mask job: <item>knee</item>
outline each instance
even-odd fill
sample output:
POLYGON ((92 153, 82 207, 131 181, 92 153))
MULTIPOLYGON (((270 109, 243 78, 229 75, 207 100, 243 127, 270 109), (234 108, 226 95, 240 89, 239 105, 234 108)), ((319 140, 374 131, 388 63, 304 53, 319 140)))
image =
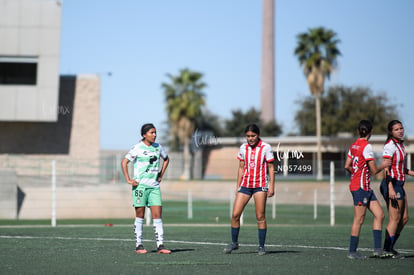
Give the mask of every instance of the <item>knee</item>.
POLYGON ((355 217, 355 220, 354 220, 357 224, 362 225, 365 219, 365 215, 362 215, 358 217, 355 217))
POLYGON ((382 211, 382 213, 376 216, 376 218, 382 222, 385 218, 385 215, 382 211))
POLYGON ((235 213, 233 213, 232 216, 232 220, 235 221, 240 221, 241 214, 235 213))
POLYGON ((258 222, 261 221, 265 221, 265 215, 263 214, 256 214, 256 218, 258 222))
POLYGON ((401 213, 396 213, 393 215, 389 215, 389 220, 395 223, 399 223, 401 220, 401 213))

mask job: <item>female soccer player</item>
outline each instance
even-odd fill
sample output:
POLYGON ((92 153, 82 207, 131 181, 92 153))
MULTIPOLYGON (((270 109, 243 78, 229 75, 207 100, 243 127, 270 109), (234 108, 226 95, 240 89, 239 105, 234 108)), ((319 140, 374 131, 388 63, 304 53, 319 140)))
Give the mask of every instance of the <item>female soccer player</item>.
POLYGON ((124 176, 127 182, 132 185, 132 192, 133 206, 135 207, 136 217, 134 227, 136 242, 136 253, 143 254, 148 253, 142 244, 142 237, 145 209, 146 206, 150 207, 153 220, 153 226, 156 240, 157 252, 161 254, 169 254, 172 252, 165 248, 163 244, 162 202, 161 200, 160 183, 162 178, 169 163, 169 159, 167 153, 161 145, 155 142, 156 136, 156 130, 154 125, 149 123, 142 126, 141 131, 142 140, 133 147, 126 155, 121 164, 124 176), (134 176, 132 180, 129 176, 127 165, 131 160, 134 165, 134 176), (160 165, 160 158, 164 159, 161 170, 159 169, 160 165))
POLYGON ((405 178, 405 174, 412 176, 414 176, 414 171, 409 170, 406 165, 406 156, 404 144, 403 145, 404 129, 402 123, 398 120, 391 120, 388 125, 388 134, 386 142, 383 149, 383 159, 389 169, 389 175, 387 174, 381 183, 380 190, 387 204, 389 220, 388 224, 386 228, 384 244, 384 251, 387 257, 401 258, 403 257, 393 248, 404 226, 408 221, 408 210, 407 197, 404 188, 405 178))
POLYGON ((358 127, 358 131, 360 136, 350 147, 345 165, 345 169, 351 173, 350 188, 354 203, 354 217, 351 232, 348 259, 363 259, 367 258, 357 252, 360 230, 365 218, 367 207, 374 216, 373 227, 374 249, 373 255, 377 257, 382 257, 383 253, 381 248, 382 242, 381 238, 382 234, 382 224, 384 217, 384 213, 378 201, 374 192, 370 186, 370 172, 376 174, 386 166, 376 167, 372 147, 368 142, 372 132, 372 123, 366 120, 361 120, 358 127))
POLYGON ((245 133, 247 142, 240 147, 238 155, 239 163, 237 182, 237 190, 233 208, 231 223, 231 233, 232 243, 227 246, 224 250, 225 254, 230 254, 234 250, 239 248, 238 238, 240 229, 240 218, 243 211, 252 196, 254 197, 256 213, 256 217, 258 226, 258 235, 259 243, 258 254, 262 255, 266 254, 265 246, 265 242, 267 230, 267 225, 265 217, 265 210, 267 197, 272 197, 274 194, 274 158, 271 146, 260 139, 260 130, 258 126, 254 124, 250 124, 245 129, 245 133), (268 171, 270 183, 267 186, 266 177, 268 171))

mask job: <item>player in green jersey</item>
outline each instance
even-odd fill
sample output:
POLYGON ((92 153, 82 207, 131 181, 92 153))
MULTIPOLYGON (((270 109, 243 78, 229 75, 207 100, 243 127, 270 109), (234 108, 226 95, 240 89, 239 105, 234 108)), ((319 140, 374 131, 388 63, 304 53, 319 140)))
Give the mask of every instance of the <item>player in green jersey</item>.
POLYGON ((121 163, 124 176, 127 182, 132 185, 132 192, 133 206, 135 207, 136 217, 134 227, 136 242, 136 253, 143 254, 148 253, 142 243, 142 235, 145 211, 145 207, 150 207, 153 221, 153 226, 156 240, 157 252, 161 254, 169 254, 172 252, 165 248, 163 242, 162 206, 160 187, 161 180, 169 163, 169 159, 167 153, 161 145, 155 142, 156 136, 156 130, 153 124, 149 123, 143 125, 141 129, 141 134, 142 138, 140 142, 133 147, 125 156, 121 163), (134 168, 134 177, 131 179, 128 172, 128 163, 132 161, 134 168), (160 170, 160 159, 164 159, 160 170))

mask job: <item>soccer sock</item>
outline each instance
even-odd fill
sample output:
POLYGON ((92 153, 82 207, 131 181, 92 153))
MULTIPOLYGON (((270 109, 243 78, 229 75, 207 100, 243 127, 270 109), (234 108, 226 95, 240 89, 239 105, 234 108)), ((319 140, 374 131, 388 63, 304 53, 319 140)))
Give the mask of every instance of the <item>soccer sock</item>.
POLYGON ((258 229, 259 246, 260 247, 264 247, 266 238, 267 229, 258 229))
POLYGON ((231 231, 232 243, 238 243, 238 239, 240 228, 241 227, 237 228, 231 227, 231 231))
POLYGON ((385 233, 384 248, 383 246, 384 251, 385 251, 389 252, 391 249, 391 243, 390 236, 388 230, 386 230, 385 233))
POLYGON ((390 252, 393 248, 395 243, 395 235, 390 235, 390 252))
POLYGON ((400 235, 401 234, 397 233, 394 235, 394 239, 391 245, 391 249, 394 249, 394 246, 398 239, 400 235))
POLYGON ((374 246, 375 249, 377 249, 381 248, 382 240, 382 230, 373 230, 374 246))
POLYGON ((142 245, 142 235, 144 220, 143 218, 137 218, 135 220, 134 227, 134 231, 136 242, 136 246, 138 247, 141 243, 142 245))
POLYGON ((153 222, 153 227, 155 235, 157 247, 162 244, 163 244, 163 234, 164 234, 163 230, 163 226, 162 219, 154 219, 153 222))
POLYGON ((351 234, 350 241, 349 252, 356 252, 357 246, 358 248, 359 237, 357 236, 352 236, 351 234))

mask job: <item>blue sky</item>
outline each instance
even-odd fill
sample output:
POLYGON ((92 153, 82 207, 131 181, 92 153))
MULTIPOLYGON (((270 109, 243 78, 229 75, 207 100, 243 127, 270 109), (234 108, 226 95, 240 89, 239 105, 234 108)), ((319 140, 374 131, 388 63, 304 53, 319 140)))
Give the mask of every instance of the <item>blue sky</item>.
MULTIPOLYGON (((208 110, 224 119, 230 118, 232 110, 240 109, 245 111, 251 107, 260 108, 262 0, 163 0, 155 1, 133 0, 67 0, 63 1, 60 74, 99 74, 101 78, 101 149, 128 149, 139 140, 139 129, 143 123, 152 122, 158 127, 159 135, 164 135, 162 122, 166 121, 165 105, 161 82, 168 82, 167 74, 177 74, 180 69, 186 68, 203 73, 208 86, 205 90, 208 110)), ((363 86, 371 88, 375 94, 385 93, 392 103, 398 106, 399 115, 409 136, 414 135, 413 92, 414 37, 412 13, 414 9, 414 1, 408 0, 391 1, 387 0, 349 0, 345 1, 319 0, 275 0, 275 118, 283 127, 284 134, 295 131, 294 116, 299 107, 296 101, 309 95, 307 83, 293 51, 296 46, 296 35, 311 28, 322 26, 336 32, 341 42, 338 46, 343 55, 338 59, 339 67, 327 85, 363 86)))

